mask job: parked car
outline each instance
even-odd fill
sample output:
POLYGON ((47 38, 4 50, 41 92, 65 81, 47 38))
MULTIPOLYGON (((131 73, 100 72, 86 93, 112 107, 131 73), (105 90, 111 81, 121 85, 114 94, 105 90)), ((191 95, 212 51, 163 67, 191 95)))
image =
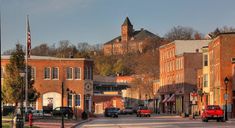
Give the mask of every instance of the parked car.
POLYGON ((118 117, 118 114, 120 109, 118 108, 113 107, 109 108, 106 108, 104 114, 105 117, 118 117))
POLYGON ((150 117, 152 112, 151 110, 146 107, 140 107, 137 111, 137 117, 142 117, 143 116, 150 117))
POLYGON ((6 116, 12 113, 14 113, 15 109, 15 106, 3 106, 2 109, 2 116, 6 116))
POLYGON ((53 109, 52 114, 52 116, 62 116, 62 112, 64 116, 64 117, 71 118, 73 117, 73 112, 71 107, 55 107, 57 108, 53 109))
POLYGON ((133 113, 137 113, 137 111, 141 108, 145 106, 141 104, 133 108, 133 113))
POLYGON ((222 121, 223 123, 224 119, 224 112, 220 107, 219 105, 208 105, 204 111, 203 109, 203 112, 201 116, 203 122, 208 122, 208 120, 217 120, 217 122, 222 121))
POLYGON ((37 117, 43 116, 43 110, 33 110, 32 112, 33 116, 39 116, 37 117))
POLYGON ((133 114, 134 112, 133 113, 133 108, 131 107, 125 107, 127 108, 123 109, 123 114, 133 114))

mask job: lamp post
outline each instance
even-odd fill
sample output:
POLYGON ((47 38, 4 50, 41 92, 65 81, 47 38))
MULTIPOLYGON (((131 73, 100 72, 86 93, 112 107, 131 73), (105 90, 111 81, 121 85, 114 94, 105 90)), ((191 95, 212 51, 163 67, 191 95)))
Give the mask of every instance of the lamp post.
POLYGON ((148 95, 146 93, 145 98, 146 102, 145 103, 147 107, 147 97, 148 95))
MULTIPOLYGON (((61 99, 62 107, 65 105, 63 105, 64 91, 64 82, 62 81, 61 89, 62 93, 61 99)), ((64 128, 64 113, 62 108, 62 115, 61 124, 61 128, 64 128)))
POLYGON ((227 121, 228 120, 227 111, 227 102, 228 98, 227 87, 229 80, 227 77, 225 77, 224 82, 226 87, 225 90, 225 96, 224 97, 226 102, 225 103, 225 120, 227 121))
MULTIPOLYGON (((21 86, 21 91, 22 93, 21 98, 20 113, 20 117, 17 116, 17 125, 16 123, 17 127, 21 128, 22 127, 23 128, 24 127, 23 116, 23 96, 24 92, 23 94, 24 90, 23 83, 21 86)), ((24 70, 21 70, 19 74, 22 79, 25 77, 25 74, 24 70)))

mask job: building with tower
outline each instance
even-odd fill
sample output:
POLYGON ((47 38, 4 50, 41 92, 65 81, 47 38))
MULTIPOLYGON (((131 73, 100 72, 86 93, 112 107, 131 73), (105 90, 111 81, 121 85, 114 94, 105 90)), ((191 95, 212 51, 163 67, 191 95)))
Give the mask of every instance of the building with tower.
MULTIPOLYGON (((136 52, 142 53, 144 49, 145 44, 151 42, 158 42, 160 39, 160 37, 142 28, 139 30, 135 31, 133 28, 133 26, 130 21, 128 17, 127 16, 124 22, 121 26, 121 35, 105 43, 103 47, 104 53, 106 55, 121 55, 127 53, 138 53, 136 52)), ((159 45, 160 47, 160 42, 159 45)))

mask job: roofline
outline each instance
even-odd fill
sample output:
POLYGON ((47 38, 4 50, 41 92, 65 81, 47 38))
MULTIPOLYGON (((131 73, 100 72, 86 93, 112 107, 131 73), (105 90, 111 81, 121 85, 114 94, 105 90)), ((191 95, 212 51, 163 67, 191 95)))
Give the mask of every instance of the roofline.
MULTIPOLYGON (((172 44, 173 44, 177 41, 207 41, 207 40, 203 39, 205 40, 201 39, 203 40, 175 40, 171 42, 161 46, 158 48, 163 48, 172 44)), ((208 41, 212 41, 213 40, 209 40, 208 41)))
MULTIPOLYGON (((28 60, 63 60, 78 61, 94 61, 92 59, 82 58, 61 58, 46 56, 30 56, 33 57, 41 57, 39 58, 28 58, 28 60)), ((1 55, 1 60, 9 60, 10 59, 10 55, 3 55, 2 57, 1 55)))

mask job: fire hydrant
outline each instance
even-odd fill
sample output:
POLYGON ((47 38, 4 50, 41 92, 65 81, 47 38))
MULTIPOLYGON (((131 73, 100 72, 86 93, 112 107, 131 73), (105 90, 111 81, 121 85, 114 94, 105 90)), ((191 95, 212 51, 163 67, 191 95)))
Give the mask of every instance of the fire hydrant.
POLYGON ((29 126, 32 127, 33 123, 33 115, 30 111, 29 116, 29 126))

